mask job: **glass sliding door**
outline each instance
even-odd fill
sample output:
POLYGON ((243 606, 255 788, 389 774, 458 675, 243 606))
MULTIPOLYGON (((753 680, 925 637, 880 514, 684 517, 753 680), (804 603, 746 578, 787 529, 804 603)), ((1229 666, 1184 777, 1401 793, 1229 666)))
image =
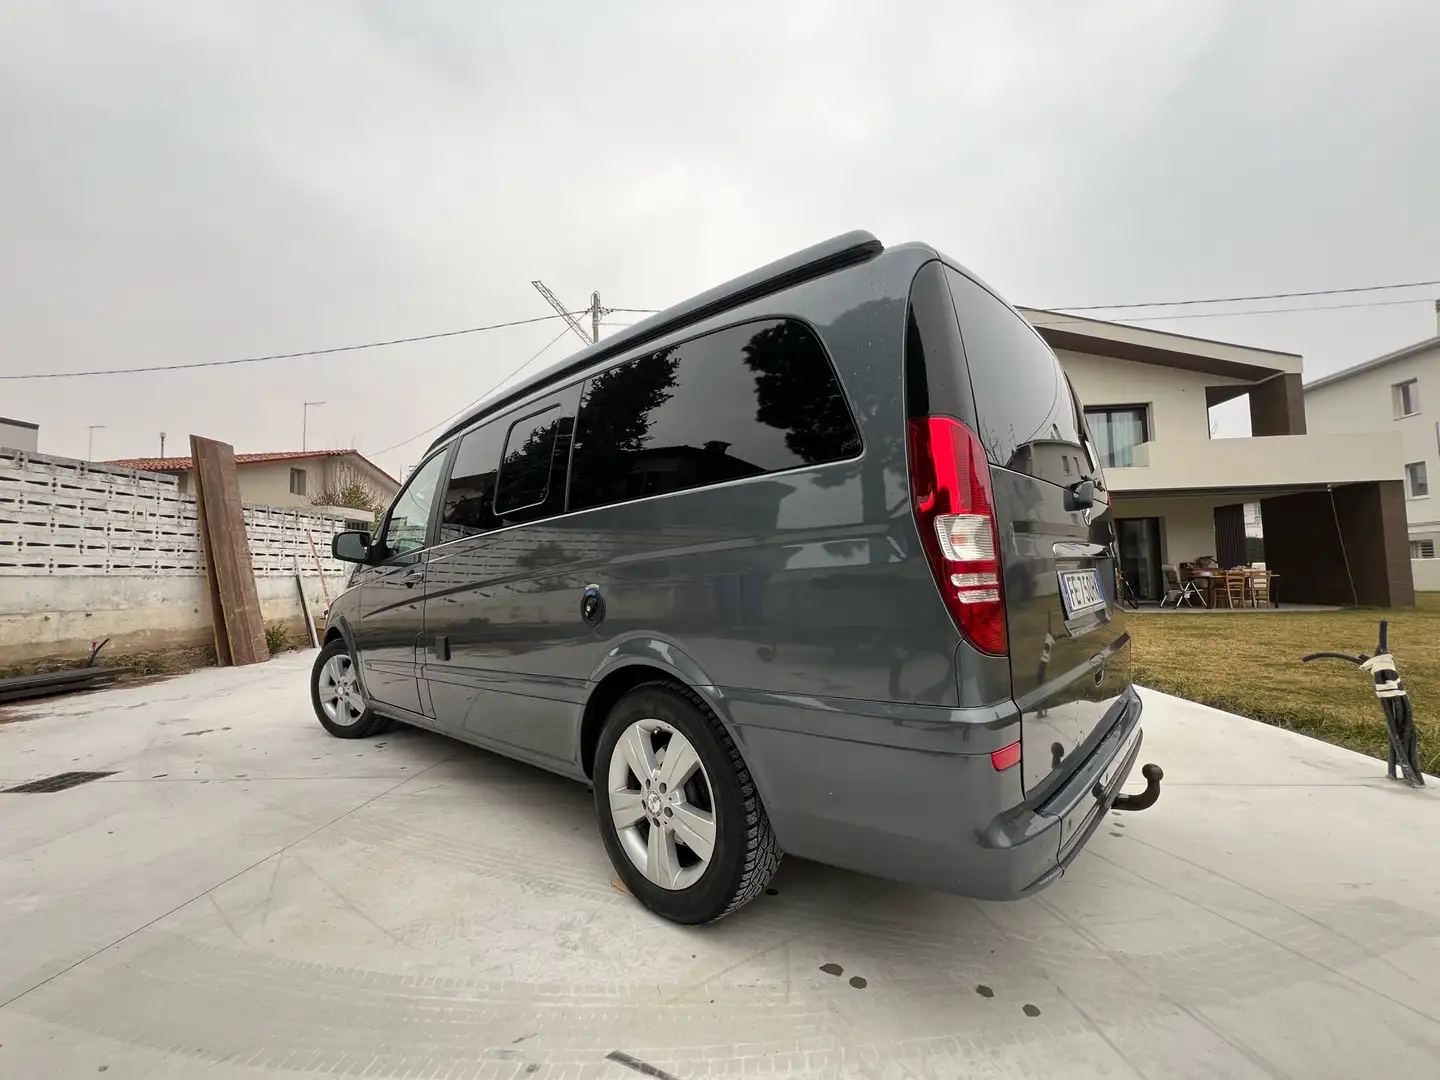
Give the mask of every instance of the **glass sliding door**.
POLYGON ((1137 599, 1144 601, 1158 601, 1165 595, 1161 561, 1160 518, 1144 518, 1125 518, 1116 520, 1120 567, 1137 599))
POLYGON ((1085 417, 1104 468, 1134 466, 1134 448, 1149 440, 1147 406, 1103 406, 1084 409, 1085 417))

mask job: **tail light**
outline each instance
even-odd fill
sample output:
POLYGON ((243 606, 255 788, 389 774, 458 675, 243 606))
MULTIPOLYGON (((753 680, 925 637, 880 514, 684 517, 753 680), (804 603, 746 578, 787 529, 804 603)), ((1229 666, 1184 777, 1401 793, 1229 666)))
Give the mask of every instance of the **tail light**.
POLYGON ((920 417, 909 421, 908 432, 914 512, 927 559, 946 604, 960 631, 979 651, 996 656, 1007 654, 1008 645, 995 515, 989 468, 984 450, 975 434, 956 420, 945 417, 920 417))
POLYGON ((1019 763, 1022 757, 1022 745, 1020 741, 1016 741, 999 750, 993 751, 990 756, 993 768, 997 771, 1004 771, 1019 763))

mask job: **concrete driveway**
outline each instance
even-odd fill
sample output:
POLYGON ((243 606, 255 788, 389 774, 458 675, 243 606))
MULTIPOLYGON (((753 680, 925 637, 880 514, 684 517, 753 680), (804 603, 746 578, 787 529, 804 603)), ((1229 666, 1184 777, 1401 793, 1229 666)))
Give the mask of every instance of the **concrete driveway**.
POLYGON ((1380 763, 1211 710, 1151 694, 1145 758, 1165 765, 1166 793, 1152 811, 1113 818, 1062 882, 1030 902, 987 905, 789 860, 768 894, 721 924, 688 930, 657 920, 615 888, 583 787, 404 726, 361 743, 330 739, 312 718, 305 684, 312 654, 291 654, 258 668, 209 670, 150 686, 108 691, 29 708, 32 719, 0 725, 0 778, 9 784, 70 770, 113 770, 115 775, 59 793, 0 797, 0 1077, 166 1078, 344 1075, 399 1077, 1020 1077, 1374 1077, 1440 1076, 1440 787, 1419 794, 1385 783, 1380 763))

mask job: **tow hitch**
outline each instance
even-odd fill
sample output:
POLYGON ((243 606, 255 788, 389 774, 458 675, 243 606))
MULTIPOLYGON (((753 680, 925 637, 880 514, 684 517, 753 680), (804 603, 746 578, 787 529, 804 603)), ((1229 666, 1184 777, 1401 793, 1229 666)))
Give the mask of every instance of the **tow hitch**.
MULTIPOLYGON (((1119 811, 1141 811, 1149 808, 1157 802, 1160 795, 1160 786, 1164 775, 1161 767, 1153 763, 1142 766, 1141 773, 1146 782, 1146 787, 1142 792, 1132 795, 1120 794, 1114 800, 1110 808, 1119 811)), ((1105 793, 1103 788, 1098 782, 1092 792, 1097 800, 1103 801, 1105 793)))

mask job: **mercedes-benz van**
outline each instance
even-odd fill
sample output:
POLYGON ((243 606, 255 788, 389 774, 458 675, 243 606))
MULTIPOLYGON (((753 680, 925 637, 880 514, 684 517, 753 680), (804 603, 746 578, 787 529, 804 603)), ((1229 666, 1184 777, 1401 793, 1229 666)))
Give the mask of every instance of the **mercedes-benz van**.
POLYGON ((336 737, 366 737, 399 719, 591 784, 600 836, 624 885, 653 911, 686 924, 721 918, 762 891, 784 853, 985 899, 1019 899, 1058 879, 1112 807, 1142 809, 1159 797, 1160 769, 1147 765, 1144 794, 1119 794, 1140 750, 1142 702, 1130 685, 1130 640, 1115 595, 1115 538, 1106 487, 1075 396, 1053 351, 1026 321, 978 277, 924 243, 888 247, 861 231, 804 250, 653 316, 479 403, 437 439, 374 531, 336 535, 332 553, 357 564, 348 590, 334 602, 311 684, 318 719, 336 737))

